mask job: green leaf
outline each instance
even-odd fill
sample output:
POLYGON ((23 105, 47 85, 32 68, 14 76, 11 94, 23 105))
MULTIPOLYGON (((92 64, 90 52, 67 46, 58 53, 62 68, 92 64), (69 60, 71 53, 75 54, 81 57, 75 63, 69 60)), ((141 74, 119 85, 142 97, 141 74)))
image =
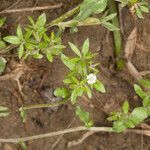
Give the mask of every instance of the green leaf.
POLYGON ((94 88, 100 92, 105 93, 106 91, 104 86, 98 79, 94 85, 93 83, 94 88))
POLYGON ((100 13, 104 11, 107 5, 107 0, 83 0, 85 1, 81 4, 80 8, 80 12, 74 19, 79 21, 83 21, 84 20, 93 14, 95 14, 100 13))
POLYGON ((71 48, 74 52, 76 54, 81 58, 82 56, 79 49, 72 43, 70 41, 69 44, 71 48))
POLYGON ((117 115, 113 115, 109 117, 106 119, 109 121, 116 121, 118 119, 117 115))
POLYGON ((78 91, 78 90, 76 87, 75 90, 74 88, 71 94, 71 102, 73 106, 77 101, 78 91))
POLYGON ((135 124, 131 121, 133 120, 128 120, 125 122, 125 126, 128 128, 134 128, 135 126, 135 124))
POLYGON ((106 22, 111 20, 115 18, 114 17, 118 16, 117 15, 117 13, 112 13, 114 14, 111 14, 101 19, 101 22, 106 22))
POLYGON ((54 95, 58 97, 67 98, 70 96, 70 93, 68 89, 66 88, 58 88, 54 91, 54 95))
POLYGON ((150 107, 150 95, 147 95, 143 100, 143 106, 146 107, 150 107))
POLYGON ((25 117, 27 117, 26 112, 23 108, 22 106, 19 110, 20 112, 20 116, 22 119, 23 123, 25 123, 27 118, 25 117))
POLYGON ((7 117, 10 113, 8 108, 3 106, 0 106, 0 117, 7 117))
POLYGON ((80 108, 82 107, 77 106, 76 109, 76 114, 80 119, 82 121, 86 124, 84 125, 89 128, 89 127, 93 126, 93 122, 90 118, 89 112, 87 112, 82 109, 80 108))
POLYGON ((77 84, 79 84, 79 83, 78 79, 74 76, 71 76, 72 81, 77 84))
POLYGON ((24 35, 24 39, 27 40, 30 38, 33 32, 34 31, 28 28, 25 28, 26 31, 24 35))
POLYGON ((2 17, 4 18, 0 18, 0 26, 1 28, 4 24, 6 20, 6 17, 2 17))
POLYGON ((142 19, 144 18, 141 11, 139 7, 138 7, 134 10, 136 10, 136 13, 139 18, 142 19))
POLYGON ((64 79, 63 82, 64 84, 68 84, 72 83, 72 79, 68 78, 64 79))
POLYGON ((142 107, 137 107, 139 108, 135 108, 132 112, 129 118, 130 118, 131 121, 136 125, 137 125, 145 120, 148 116, 147 110, 146 109, 142 107))
POLYGON ((16 36, 7 36, 3 38, 5 39, 4 40, 9 43, 16 45, 19 45, 20 43, 20 39, 16 36))
POLYGON ((19 59, 21 59, 23 55, 24 51, 24 47, 23 44, 21 44, 18 49, 18 55, 19 59))
POLYGON ((32 57, 38 59, 42 59, 43 57, 43 55, 38 52, 37 52, 31 56, 34 56, 32 57))
POLYGON ((144 12, 147 13, 149 12, 149 8, 145 6, 139 5, 140 9, 144 12))
POLYGON ((33 21, 32 17, 29 16, 28 18, 32 26, 34 26, 34 19, 33 21))
POLYGON ((85 89, 89 98, 91 99, 92 97, 92 93, 90 88, 86 85, 85 84, 85 89))
POLYGON ((119 28, 115 27, 112 23, 108 22, 102 22, 103 27, 104 26, 111 31, 119 30, 119 28))
POLYGON ((134 89, 137 95, 139 95, 143 100, 145 98, 146 94, 140 87, 140 85, 139 87, 136 83, 134 86, 134 89))
POLYGON ((22 150, 27 150, 27 146, 25 142, 23 141, 19 141, 19 145, 21 146, 22 150))
POLYGON ((23 39, 23 35, 22 30, 20 25, 18 25, 17 30, 17 35, 19 39, 23 39))
POLYGON ((85 57, 87 53, 88 53, 89 49, 89 39, 85 40, 85 41, 82 48, 82 53, 85 57))
POLYGON ((41 27, 45 25, 46 23, 46 14, 44 13, 42 14, 38 17, 38 18, 36 22, 36 26, 39 27, 41 27))
POLYGON ((126 127, 123 121, 115 121, 113 124, 113 129, 114 131, 119 133, 125 131, 126 129, 126 127))
POLYGON ((5 68, 7 62, 5 58, 1 57, 0 58, 0 74, 4 72, 3 71, 5 70, 5 68))
POLYGON ((74 70, 75 67, 75 63, 72 63, 68 57, 63 54, 61 54, 61 59, 62 61, 70 70, 74 70))
POLYGON ((150 86, 150 80, 148 79, 142 79, 138 81, 140 85, 145 86, 143 87, 149 88, 150 86))
POLYGON ((126 101, 123 103, 122 110, 123 108, 123 113, 126 114, 129 112, 129 105, 128 101, 126 101))
POLYGON ((2 49, 6 47, 6 43, 2 40, 0 38, 0 49, 2 49))
POLYGON ((51 62, 53 62, 53 57, 50 52, 47 52, 46 55, 47 59, 51 62))
MULTIPOLYGON (((41 41, 38 45, 38 48, 42 50, 44 50, 48 47, 48 43, 44 42, 41 41)), ((49 51, 48 50, 48 52, 49 52, 49 51)))
POLYGON ((29 50, 30 50, 31 53, 33 49, 34 50, 36 47, 37 46, 29 42, 26 42, 25 44, 25 48, 29 50))

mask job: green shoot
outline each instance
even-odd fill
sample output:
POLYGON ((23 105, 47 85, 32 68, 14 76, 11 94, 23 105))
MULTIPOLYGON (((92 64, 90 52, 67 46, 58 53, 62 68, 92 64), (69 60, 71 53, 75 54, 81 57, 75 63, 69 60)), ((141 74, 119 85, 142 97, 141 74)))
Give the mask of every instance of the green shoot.
POLYGON ((148 13, 149 11, 149 5, 147 1, 145 0, 118 0, 120 3, 121 1, 121 3, 123 7, 127 5, 131 8, 132 13, 136 14, 138 18, 143 19, 144 17, 143 18, 143 13, 148 13))
POLYGON ((61 38, 53 32, 52 32, 50 36, 46 33, 47 30, 45 26, 46 22, 46 16, 47 15, 43 14, 39 16, 36 22, 35 23, 31 17, 29 17, 30 24, 25 28, 25 32, 24 30, 23 32, 20 25, 18 25, 16 33, 18 35, 14 36, 8 36, 4 37, 4 40, 7 42, 18 46, 18 55, 19 59, 23 58, 24 59, 28 57, 28 56, 32 56, 34 58, 39 59, 43 58, 43 55, 46 55, 47 59, 51 62, 53 61, 53 57, 61 54, 63 48, 64 49, 66 47, 61 44, 61 38))
POLYGON ((0 58, 0 76, 2 74, 5 69, 6 65, 7 62, 5 58, 1 57, 0 58))
POLYGON ((88 128, 92 126, 93 126, 93 122, 90 118, 89 112, 85 112, 80 106, 77 106, 76 109, 76 114, 80 119, 80 120, 84 122, 86 127, 88 128))
MULTIPOLYGON (((4 41, 2 40, 1 33, 0 34, 0 50, 6 47, 6 45, 4 41)), ((3 17, 2 19, 0 16, 0 28, 5 24, 6 20, 7 19, 3 17)))
MULTIPOLYGON (((97 67, 98 64, 95 64, 93 60, 96 54, 90 52, 89 47, 89 41, 87 38, 84 43, 82 47, 82 50, 79 50, 74 44, 69 42, 69 44, 72 50, 76 56, 72 58, 69 57, 63 54, 61 55, 61 59, 62 61, 70 71, 69 73, 63 81, 67 88, 59 88, 55 90, 54 94, 59 97, 65 98, 70 96, 71 101, 72 105, 76 104, 77 102, 78 97, 81 97, 86 93, 89 99, 93 98, 92 97, 92 90, 95 89, 100 92, 103 93, 107 92, 106 91, 104 86, 100 80, 98 80, 97 75, 99 72, 96 67, 97 67)), ((81 115, 79 118, 84 122, 86 122, 86 125, 87 127, 89 123, 88 121, 89 121, 86 117, 86 121, 84 120, 83 116, 89 116, 87 112, 83 112, 78 106, 77 109, 76 114, 81 115)))
MULTIPOLYGON (((114 48, 115 48, 114 52, 116 59, 116 69, 119 70, 123 69, 124 65, 124 62, 122 58, 121 60, 121 57, 123 53, 123 46, 121 34, 120 30, 115 30, 113 31, 114 43, 114 48)), ((118 12, 117 7, 117 5, 115 1, 114 0, 110 0, 109 3, 109 7, 110 13, 112 13, 113 14, 118 12)), ((119 19, 118 20, 118 15, 116 16, 112 19, 112 22, 113 26, 117 27, 115 28, 120 28, 119 19)))
POLYGON ((123 103, 122 110, 121 112, 113 112, 111 113, 109 118, 108 119, 109 121, 113 121, 113 130, 116 132, 122 132, 126 130, 128 128, 133 128, 137 125, 138 125, 144 121, 144 120, 150 116, 150 93, 148 92, 144 92, 138 85, 134 85, 134 88, 137 95, 141 97, 143 104, 143 106, 135 108, 130 114, 129 109, 129 105, 128 101, 126 101, 123 103))
POLYGON ((0 106, 0 117, 7 117, 10 113, 8 108, 3 106, 0 106))

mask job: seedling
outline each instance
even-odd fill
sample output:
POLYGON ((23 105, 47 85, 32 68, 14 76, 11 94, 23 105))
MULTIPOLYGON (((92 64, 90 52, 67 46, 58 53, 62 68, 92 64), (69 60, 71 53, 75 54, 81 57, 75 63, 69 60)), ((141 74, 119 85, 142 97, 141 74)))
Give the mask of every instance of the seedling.
POLYGON ((123 7, 127 5, 131 8, 132 13, 134 13, 139 17, 137 18, 142 18, 140 19, 144 18, 143 15, 143 13, 148 13, 149 11, 149 6, 147 1, 145 0, 116 0, 120 2, 121 2, 121 3, 123 7))
POLYGON ((31 17, 29 17, 30 24, 26 26, 24 33, 22 30, 20 25, 18 25, 16 33, 18 35, 14 36, 7 36, 3 39, 7 42, 18 46, 18 56, 21 60, 22 57, 24 59, 28 57, 29 56, 33 56, 31 57, 39 59, 43 58, 43 55, 46 55, 47 59, 51 62, 53 61, 53 57, 57 55, 61 54, 62 49, 66 47, 61 44, 61 39, 59 35, 57 35, 53 32, 52 31, 51 35, 47 35, 46 30, 47 32, 46 26, 45 28, 46 20, 46 16, 47 15, 43 14, 39 16, 36 22, 35 23, 31 17))
MULTIPOLYGON (((100 92, 102 93, 106 93, 105 88, 101 81, 99 79, 98 81, 97 75, 99 72, 96 67, 99 65, 97 64, 95 64, 93 60, 96 54, 90 52, 89 49, 89 41, 87 38, 84 43, 81 51, 72 43, 69 42, 69 44, 72 50, 76 55, 76 57, 71 58, 63 54, 61 55, 61 59, 62 61, 70 71, 69 73, 63 81, 67 88, 59 88, 55 90, 54 94, 63 98, 69 97, 70 94, 70 97, 72 105, 76 104, 77 102, 77 98, 80 97, 81 97, 86 93, 89 99, 93 98, 92 97, 92 90, 95 89, 100 92)), ((80 113, 77 113, 79 115, 80 114, 82 114, 81 112, 83 112, 82 109, 79 109, 79 107, 77 107, 77 112, 80 110, 80 113)), ((80 119, 85 122, 85 121, 89 120, 87 119, 84 120, 82 116, 81 117, 80 119)), ((85 114, 83 116, 88 114, 85 111, 83 114, 85 114)), ((90 123, 86 122, 85 125, 89 124, 90 123)))
MULTIPOLYGON (((6 45, 4 41, 2 40, 1 33, 0 34, 0 50, 6 47, 6 45)), ((0 28, 3 26, 6 21, 6 18, 1 18, 0 16, 0 28)))
MULTIPOLYGON (((6 62, 7 62, 5 58, 1 56, 0 57, 0 76, 2 72, 3 74, 4 69, 5 71, 6 62)), ((2 40, 1 33, 0 34, 0 50, 5 48, 6 46, 5 42, 2 40)), ((0 28, 3 26, 6 20, 6 18, 0 18, 0 28)))
POLYGON ((84 122, 86 127, 88 128, 92 126, 93 126, 93 122, 90 117, 89 112, 84 111, 80 106, 77 106, 76 109, 76 114, 80 119, 80 120, 84 122))
POLYGON ((135 92, 136 92, 138 96, 140 96, 142 100, 143 106, 135 108, 130 114, 129 109, 129 105, 128 101, 126 101, 123 103, 122 110, 121 112, 112 112, 109 118, 108 119, 109 121, 113 121, 113 130, 116 132, 122 132, 126 130, 128 128, 133 128, 137 125, 138 125, 144 121, 144 120, 150 116, 150 93, 148 92, 144 92, 138 85, 134 85, 135 92))
POLYGON ((142 86, 146 88, 150 88, 150 80, 148 79, 142 79, 138 80, 138 83, 142 86))
POLYGON ((6 60, 6 59, 0 56, 0 76, 2 74, 5 69, 7 61, 6 60))
POLYGON ((0 106, 0 117, 7 117, 10 113, 8 108, 3 106, 0 106))

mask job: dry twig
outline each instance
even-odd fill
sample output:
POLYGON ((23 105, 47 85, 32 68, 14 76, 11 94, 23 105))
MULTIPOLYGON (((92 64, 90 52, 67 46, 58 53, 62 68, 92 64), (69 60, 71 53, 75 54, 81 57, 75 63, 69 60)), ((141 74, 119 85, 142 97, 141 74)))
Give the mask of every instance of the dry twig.
POLYGON ((7 9, 1 12, 0 13, 1 14, 17 13, 22 12, 35 11, 43 10, 47 10, 59 8, 62 6, 62 3, 54 5, 42 6, 29 8, 25 8, 15 9, 7 9))
MULTIPOLYGON (((42 134, 37 135, 33 136, 18 138, 14 138, 6 139, 0 138, 0 143, 19 143, 20 141, 25 142, 32 140, 35 140, 45 138, 56 136, 64 134, 76 132, 81 131, 87 131, 102 132, 111 132, 111 129, 113 128, 109 127, 94 127, 88 128, 81 126, 80 127, 76 127, 72 128, 59 131, 53 132, 42 134)), ((130 129, 126 130, 126 134, 127 133, 131 132, 130 133, 142 134, 146 136, 150 136, 150 130, 143 130, 133 129, 130 129)))
POLYGON ((95 131, 90 131, 86 132, 86 133, 82 135, 82 137, 77 140, 75 140, 68 142, 67 147, 69 147, 69 148, 74 146, 82 144, 87 138, 95 133, 95 131))
MULTIPOLYGON (((55 148, 62 138, 63 138, 64 134, 62 134, 55 142, 52 146, 52 150, 55 148)), ((67 129, 70 128, 75 119, 74 118, 68 126, 67 129)))
POLYGON ((132 31, 128 37, 125 47, 125 51, 124 49, 125 53, 125 58, 130 61, 134 52, 136 46, 137 36, 137 28, 135 27, 132 31))

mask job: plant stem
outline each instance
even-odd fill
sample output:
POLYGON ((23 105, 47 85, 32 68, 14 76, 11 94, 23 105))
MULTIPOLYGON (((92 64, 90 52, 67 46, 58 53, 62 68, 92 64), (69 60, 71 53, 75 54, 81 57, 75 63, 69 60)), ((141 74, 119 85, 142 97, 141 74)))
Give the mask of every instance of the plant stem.
POLYGON ((59 23, 72 16, 79 11, 80 7, 80 4, 71 10, 67 12, 61 16, 51 22, 46 25, 47 28, 49 28, 58 24, 59 23))
MULTIPOLYGON (((94 127, 88 128, 81 126, 80 127, 76 127, 62 130, 54 132, 53 132, 42 134, 31 136, 19 138, 15 138, 5 139, 1 138, 0 141, 0 143, 19 143, 20 141, 23 142, 34 140, 45 138, 52 137, 64 134, 76 132, 80 131, 84 131, 99 132, 113 132, 112 128, 110 127, 94 127)), ((132 129, 127 129, 126 132, 129 133, 133 133, 140 134, 148 136, 150 136, 150 131, 148 130, 132 129)))
MULTIPOLYGON (((19 110, 25 110, 23 111, 33 109, 46 108, 50 108, 58 106, 64 104, 68 101, 69 101, 69 97, 68 99, 65 99, 61 101, 54 103, 42 104, 38 104, 26 106, 21 107, 19 110)), ((84 95, 83 98, 83 99, 88 100, 84 95)))
POLYGON ((61 101, 56 103, 40 104, 38 104, 26 106, 21 107, 20 110, 22 109, 25 110, 35 109, 42 108, 50 108, 58 106, 64 104, 69 100, 67 99, 65 99, 61 101))
POLYGON ((42 134, 37 135, 33 136, 26 137, 22 138, 18 138, 14 139, 16 138, 12 139, 14 138, 10 139, 0 139, 0 143, 19 143, 21 140, 21 142, 25 142, 27 141, 41 139, 43 138, 57 136, 63 134, 76 132, 81 131, 88 131, 88 130, 90 131, 101 132, 99 131, 103 132, 101 131, 105 132, 109 132, 112 128, 108 127, 94 127, 88 128, 84 127, 80 126, 82 127, 76 127, 63 130, 59 131, 53 132, 42 134))
MULTIPOLYGON (((122 39, 120 30, 116 30, 114 31, 113 32, 114 41, 115 49, 116 65, 117 70, 119 70, 123 69, 124 65, 124 61, 120 58, 123 52, 122 49, 123 48, 122 43, 122 39)), ((109 3, 109 9, 111 14, 116 13, 118 13, 117 6, 117 2, 116 4, 115 0, 110 0, 109 3)), ((118 16, 116 16, 116 17, 112 19, 112 23, 116 28, 120 28, 120 26, 118 16)))

